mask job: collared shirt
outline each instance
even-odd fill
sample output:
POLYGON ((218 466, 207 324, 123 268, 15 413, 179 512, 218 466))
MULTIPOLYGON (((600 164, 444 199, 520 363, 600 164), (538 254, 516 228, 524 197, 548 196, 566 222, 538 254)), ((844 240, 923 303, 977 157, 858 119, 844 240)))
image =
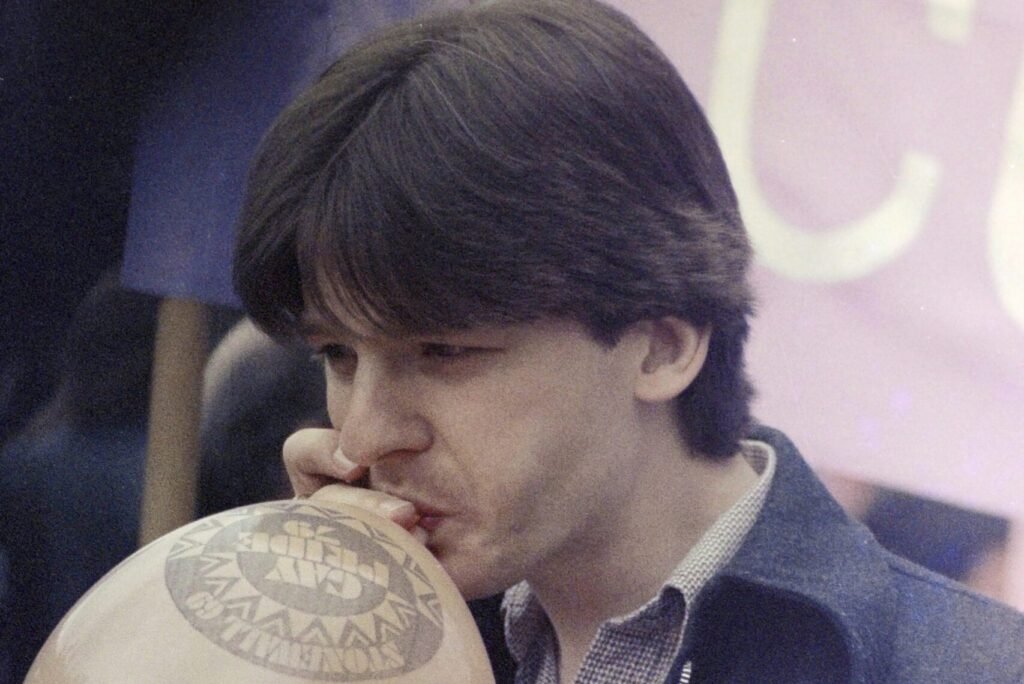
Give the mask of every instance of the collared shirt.
MULTIPOLYGON (((759 515, 774 476, 776 457, 772 447, 762 442, 744 440, 741 453, 759 476, 755 485, 729 508, 705 533, 674 570, 657 595, 643 606, 628 615, 611 619, 602 624, 585 657, 575 682, 579 684, 620 684, 624 682, 662 682, 667 676, 682 642, 687 616, 686 606, 691 605, 702 588, 735 554, 759 515)), ((556 638, 551 623, 528 583, 523 582, 506 591, 504 602, 506 639, 511 653, 518 665, 516 684, 558 684, 558 659, 556 638)))

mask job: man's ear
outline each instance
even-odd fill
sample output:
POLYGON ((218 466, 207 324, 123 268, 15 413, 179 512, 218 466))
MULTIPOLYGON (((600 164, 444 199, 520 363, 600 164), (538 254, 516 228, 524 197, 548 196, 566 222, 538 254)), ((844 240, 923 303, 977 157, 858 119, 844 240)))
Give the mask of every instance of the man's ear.
POLYGON ((698 375, 706 360, 711 332, 710 326, 701 328, 676 317, 669 316, 654 320, 642 321, 637 326, 637 331, 646 337, 647 349, 637 376, 634 393, 637 399, 648 402, 662 402, 672 400, 686 389, 698 375))

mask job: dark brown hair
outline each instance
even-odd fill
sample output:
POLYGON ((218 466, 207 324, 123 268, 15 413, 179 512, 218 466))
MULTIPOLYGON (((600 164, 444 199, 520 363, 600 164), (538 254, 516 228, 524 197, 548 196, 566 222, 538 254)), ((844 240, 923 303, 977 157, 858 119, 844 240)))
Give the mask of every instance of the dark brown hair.
POLYGON ((678 400, 681 431, 693 450, 712 458, 734 454, 748 422, 751 389, 743 368, 743 348, 752 306, 746 278, 750 249, 721 153, 703 112, 674 68, 650 40, 618 11, 591 1, 500 1, 391 26, 351 49, 285 111, 267 133, 252 165, 235 256, 235 285, 252 319, 274 335, 294 334, 305 306, 330 317, 330 301, 343 301, 368 322, 395 333, 431 332, 560 316, 580 321, 598 341, 613 345, 628 324, 673 314, 713 330, 708 362, 696 381, 678 400))

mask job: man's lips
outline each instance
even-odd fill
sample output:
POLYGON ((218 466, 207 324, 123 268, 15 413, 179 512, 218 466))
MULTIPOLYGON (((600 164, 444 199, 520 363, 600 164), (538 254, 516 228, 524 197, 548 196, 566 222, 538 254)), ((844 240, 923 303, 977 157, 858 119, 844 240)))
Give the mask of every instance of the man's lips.
POLYGON ((439 527, 448 516, 447 512, 441 509, 413 498, 407 498, 414 506, 419 519, 417 525, 428 532, 433 531, 439 527))
POLYGON ((429 532, 435 530, 450 516, 449 512, 432 504, 427 503, 420 499, 414 496, 405 495, 399 492, 386 491, 387 494, 406 501, 412 504, 415 510, 416 516, 416 521, 414 524, 429 532))
POLYGON ((420 516, 417 525, 427 531, 431 532, 437 529, 444 521, 446 517, 442 514, 429 514, 424 512, 420 512, 418 508, 417 511, 420 516))

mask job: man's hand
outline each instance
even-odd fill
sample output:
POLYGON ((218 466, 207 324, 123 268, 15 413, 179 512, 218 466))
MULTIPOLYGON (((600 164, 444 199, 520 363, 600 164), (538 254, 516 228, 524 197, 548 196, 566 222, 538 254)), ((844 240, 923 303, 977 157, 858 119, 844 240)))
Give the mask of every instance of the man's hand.
POLYGON ((288 476, 296 496, 307 497, 315 494, 317 499, 332 501, 359 507, 391 520, 406 529, 422 542, 426 540, 426 532, 417 526, 419 515, 412 503, 358 485, 367 473, 367 469, 348 460, 338 447, 338 432, 328 429, 310 428, 297 431, 286 440, 283 447, 283 458, 288 476))

